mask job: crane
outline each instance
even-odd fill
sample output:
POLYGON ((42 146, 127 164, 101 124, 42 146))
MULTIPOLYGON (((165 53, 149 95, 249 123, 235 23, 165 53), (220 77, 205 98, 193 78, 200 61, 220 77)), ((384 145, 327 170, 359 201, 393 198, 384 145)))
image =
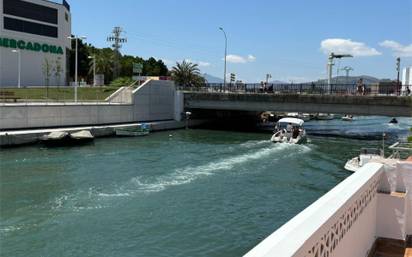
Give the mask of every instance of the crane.
POLYGON ((328 91, 330 94, 331 90, 332 72, 332 71, 334 64, 334 59, 338 59, 350 57, 354 57, 352 55, 348 54, 336 54, 332 52, 329 54, 327 66, 328 68, 328 91))

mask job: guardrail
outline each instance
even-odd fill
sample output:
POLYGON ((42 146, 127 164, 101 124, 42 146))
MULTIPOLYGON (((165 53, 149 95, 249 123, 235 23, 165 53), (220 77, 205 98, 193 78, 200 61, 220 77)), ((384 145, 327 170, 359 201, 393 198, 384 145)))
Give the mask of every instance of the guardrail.
POLYGON ((377 84, 360 85, 354 84, 330 84, 332 85, 324 84, 307 83, 297 84, 260 84, 256 83, 248 84, 227 84, 211 83, 209 84, 204 84, 200 86, 177 86, 178 90, 193 92, 224 93, 252 93, 256 94, 260 93, 265 94, 296 94, 319 95, 388 95, 397 96, 401 95, 400 87, 396 84, 392 85, 387 85, 381 86, 377 84))

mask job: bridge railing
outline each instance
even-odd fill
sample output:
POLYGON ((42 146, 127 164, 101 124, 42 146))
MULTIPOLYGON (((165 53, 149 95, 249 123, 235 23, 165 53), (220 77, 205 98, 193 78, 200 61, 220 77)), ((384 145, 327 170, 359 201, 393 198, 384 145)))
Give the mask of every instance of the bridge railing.
POLYGON ((332 85, 324 84, 307 83, 297 84, 271 84, 263 85, 259 83, 241 84, 227 84, 225 85, 221 83, 209 83, 198 86, 177 86, 178 90, 197 92, 222 93, 249 93, 260 94, 258 93, 267 94, 294 94, 317 95, 363 95, 393 95, 395 96, 400 95, 400 87, 395 84, 393 85, 389 85, 381 86, 377 84, 362 85, 352 84, 330 84, 332 85))

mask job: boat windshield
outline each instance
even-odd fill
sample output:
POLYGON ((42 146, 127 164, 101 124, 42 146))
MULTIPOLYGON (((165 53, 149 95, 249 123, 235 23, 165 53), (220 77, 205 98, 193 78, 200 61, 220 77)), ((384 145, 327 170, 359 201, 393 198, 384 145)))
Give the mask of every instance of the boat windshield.
MULTIPOLYGON (((283 123, 277 123, 277 128, 280 129, 287 129, 287 127, 289 123, 285 123, 281 122, 283 123)), ((298 128, 302 128, 302 126, 300 126, 297 124, 291 124, 293 128, 297 127, 298 128)))
POLYGON ((379 155, 381 154, 381 150, 376 148, 362 148, 361 150, 361 154, 368 154, 375 155, 379 155))

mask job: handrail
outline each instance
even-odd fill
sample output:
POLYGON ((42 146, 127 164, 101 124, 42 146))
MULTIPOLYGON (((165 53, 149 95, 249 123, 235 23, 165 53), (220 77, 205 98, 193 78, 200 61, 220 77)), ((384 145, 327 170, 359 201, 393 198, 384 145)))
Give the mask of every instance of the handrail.
POLYGON ((245 84, 228 84, 226 85, 218 83, 209 83, 198 86, 177 86, 178 91, 179 90, 191 92, 224 93, 239 93, 246 94, 244 93, 265 94, 295 94, 318 95, 385 95, 400 96, 402 95, 400 89, 397 85, 381 86, 377 84, 371 84, 360 86, 356 84, 330 84, 332 85, 313 83, 289 84, 259 84, 255 83, 245 84))

